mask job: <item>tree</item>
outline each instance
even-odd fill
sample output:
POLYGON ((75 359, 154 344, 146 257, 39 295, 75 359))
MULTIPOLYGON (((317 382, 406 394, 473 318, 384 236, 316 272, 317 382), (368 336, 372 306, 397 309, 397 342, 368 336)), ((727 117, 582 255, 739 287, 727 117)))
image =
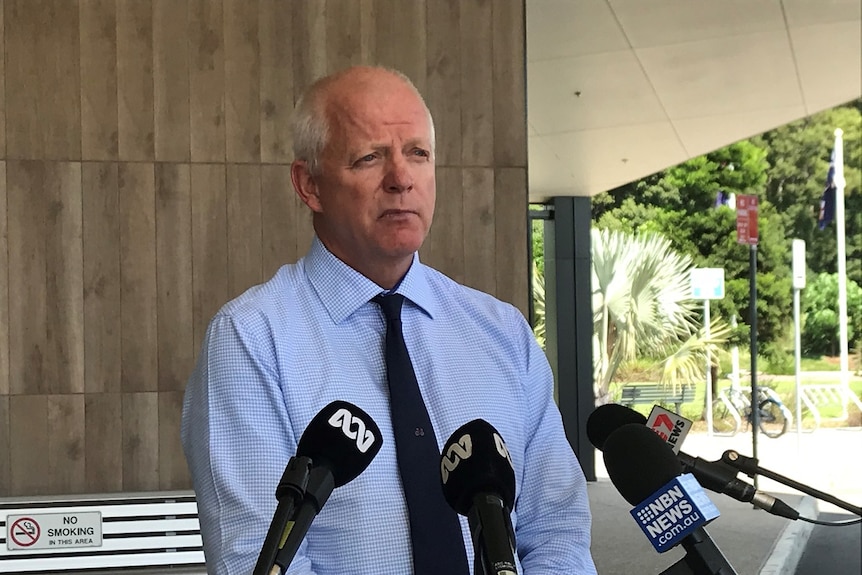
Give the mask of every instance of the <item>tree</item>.
MULTIPOLYGON (((803 352, 810 354, 824 354, 837 355, 839 351, 839 330, 837 298, 838 294, 838 279, 837 274, 820 273, 814 280, 807 283, 802 295, 805 305, 805 311, 802 318, 804 327, 801 334, 803 352)), ((855 282, 848 280, 847 291, 848 337, 849 348, 855 345, 862 345, 862 288, 855 282)))

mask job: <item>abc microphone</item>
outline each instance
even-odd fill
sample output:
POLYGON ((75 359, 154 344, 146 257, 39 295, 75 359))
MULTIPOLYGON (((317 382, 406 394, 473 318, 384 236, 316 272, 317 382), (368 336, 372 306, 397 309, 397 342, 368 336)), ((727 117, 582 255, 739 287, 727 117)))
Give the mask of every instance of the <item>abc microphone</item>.
POLYGON ((680 475, 682 467, 672 449, 656 434, 645 426, 635 423, 628 423, 613 431, 604 442, 604 459, 610 478, 622 496, 635 506, 631 514, 656 550, 661 553, 681 544, 686 551, 684 558, 663 573, 685 573, 695 575, 737 575, 734 570, 703 527, 707 523, 720 514, 691 474, 680 475))
POLYGON ((276 575, 284 572, 294 557, 314 518, 320 511, 334 489, 350 482, 366 469, 382 447, 382 439, 379 428, 372 418, 359 407, 344 401, 334 401, 322 409, 309 423, 298 444, 296 459, 310 462, 302 500, 277 538, 278 543, 274 560, 270 560, 261 553, 253 575, 276 575))
POLYGON ((467 517, 473 540, 474 556, 474 574, 479 575, 518 575, 515 560, 515 538, 510 516, 515 497, 515 476, 511 460, 503 439, 494 427, 485 420, 476 419, 458 428, 444 445, 441 461, 441 477, 444 496, 448 504, 459 514, 467 517))
MULTIPOLYGON (((718 493, 725 494, 741 502, 749 503, 774 515, 793 520, 798 519, 799 513, 781 500, 761 491, 744 481, 737 478, 738 470, 721 461, 712 462, 678 451, 677 456, 685 472, 693 474, 699 483, 705 488, 718 493)), ((586 428, 587 436, 593 446, 603 451, 605 440, 617 429, 627 424, 636 424, 645 425, 648 421, 642 414, 627 407, 617 404, 605 404, 595 409, 588 418, 586 428)))

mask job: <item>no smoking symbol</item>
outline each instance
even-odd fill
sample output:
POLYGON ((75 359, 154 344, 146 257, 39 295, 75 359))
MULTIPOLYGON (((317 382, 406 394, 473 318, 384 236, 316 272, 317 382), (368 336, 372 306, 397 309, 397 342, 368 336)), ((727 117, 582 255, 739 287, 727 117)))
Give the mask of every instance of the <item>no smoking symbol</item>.
POLYGON ((31 546, 37 542, 40 536, 40 528, 37 522, 30 518, 24 517, 17 520, 11 525, 11 536, 12 540, 15 544, 23 547, 27 547, 31 546))

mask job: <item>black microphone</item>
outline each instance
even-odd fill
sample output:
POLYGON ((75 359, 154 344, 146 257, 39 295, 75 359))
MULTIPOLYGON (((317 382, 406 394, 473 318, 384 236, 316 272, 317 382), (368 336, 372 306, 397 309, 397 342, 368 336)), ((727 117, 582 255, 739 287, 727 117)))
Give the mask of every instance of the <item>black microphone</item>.
POLYGON ((344 401, 334 401, 321 410, 307 426, 298 444, 296 459, 310 461, 302 501, 294 510, 291 517, 279 534, 276 553, 272 561, 261 553, 253 575, 276 575, 284 572, 294 557, 314 518, 320 511, 334 489, 350 482, 366 469, 381 448, 382 440, 379 428, 372 418, 359 407, 344 401))
POLYGON ((682 466, 671 448, 656 434, 645 426, 635 423, 628 423, 614 431, 605 439, 603 457, 611 479, 622 496, 635 507, 632 514, 657 551, 664 552, 679 544, 686 550, 686 555, 662 574, 723 575, 737 574, 702 526, 719 514, 691 475, 680 476, 682 466))
POLYGON ((515 559, 515 538, 511 520, 511 511, 514 505, 515 493, 515 476, 511 460, 503 439, 494 427, 486 421, 477 419, 463 425, 454 432, 444 445, 441 461, 441 477, 444 497, 449 505, 459 514, 467 517, 473 539, 474 553, 474 574, 479 575, 517 575, 515 559))
MULTIPOLYGON (((759 490, 737 477, 739 470, 722 461, 711 462, 698 457, 692 456, 680 451, 677 456, 685 472, 692 473, 703 487, 715 492, 727 495, 741 502, 749 503, 774 515, 794 520, 798 519, 799 513, 781 500, 759 490)), ((602 450, 608 436, 623 425, 634 423, 643 425, 647 421, 646 417, 634 410, 618 404, 605 404, 595 409, 588 418, 586 428, 588 439, 597 449, 602 450)))

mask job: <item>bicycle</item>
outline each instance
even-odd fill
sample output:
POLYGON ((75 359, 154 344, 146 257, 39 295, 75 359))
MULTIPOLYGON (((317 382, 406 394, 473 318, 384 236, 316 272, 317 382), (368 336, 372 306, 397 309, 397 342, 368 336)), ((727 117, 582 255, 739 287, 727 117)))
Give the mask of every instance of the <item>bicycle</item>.
MULTIPOLYGON (((751 407, 750 390, 732 386, 723 389, 719 392, 717 400, 713 402, 713 431, 718 434, 731 436, 735 435, 742 429, 744 420, 747 431, 751 428, 753 413, 751 407)), ((787 432, 792 422, 793 417, 791 412, 783 403, 774 390, 766 387, 758 387, 758 426, 761 432, 770 438, 777 438, 787 432)))

